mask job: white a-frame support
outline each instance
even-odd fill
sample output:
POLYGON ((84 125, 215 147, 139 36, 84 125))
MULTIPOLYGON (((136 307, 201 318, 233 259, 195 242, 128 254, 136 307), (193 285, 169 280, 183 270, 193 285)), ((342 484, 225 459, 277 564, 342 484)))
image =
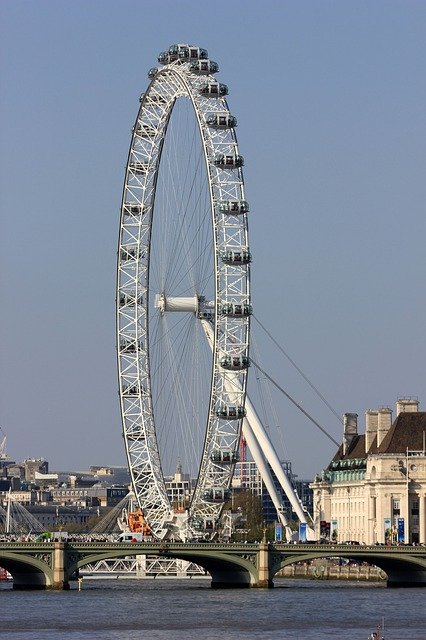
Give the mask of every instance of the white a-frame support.
MULTIPOLYGON (((243 434, 268 492, 277 511, 278 516, 286 531, 287 540, 291 534, 280 496, 276 488, 270 469, 272 469, 300 522, 306 524, 307 539, 314 539, 315 533, 309 521, 310 517, 304 509, 300 501, 283 469, 276 452, 267 433, 258 416, 249 398, 246 397, 245 404, 246 416, 243 420, 243 434)), ((213 349, 214 337, 213 328, 208 320, 200 319, 210 347, 213 349)), ((231 398, 233 393, 237 390, 238 381, 236 375, 234 380, 225 383, 227 392, 231 398)))

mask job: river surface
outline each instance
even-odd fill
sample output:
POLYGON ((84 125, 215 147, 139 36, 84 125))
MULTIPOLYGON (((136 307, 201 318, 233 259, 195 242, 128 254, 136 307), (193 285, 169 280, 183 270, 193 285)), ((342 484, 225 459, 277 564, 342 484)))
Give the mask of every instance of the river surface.
POLYGON ((353 583, 338 581, 275 580, 275 588, 270 590, 211 590, 209 580, 198 579, 114 580, 95 580, 85 579, 80 593, 74 581, 69 592, 37 591, 13 591, 10 584, 0 583, 0 637, 9 640, 208 640, 330 640, 364 640, 385 619, 386 640, 426 640, 426 589, 388 589, 381 583, 353 583))

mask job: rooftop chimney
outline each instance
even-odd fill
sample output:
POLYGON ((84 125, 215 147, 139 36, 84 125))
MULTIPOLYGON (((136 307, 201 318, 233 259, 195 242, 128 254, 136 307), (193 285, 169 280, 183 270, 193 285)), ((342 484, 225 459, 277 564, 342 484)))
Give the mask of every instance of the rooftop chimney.
POLYGON ((357 436, 357 420, 358 414, 354 413, 344 413, 344 426, 343 449, 343 455, 346 455, 355 436, 357 436))
POLYGON ((377 439, 377 447, 379 447, 389 430, 392 424, 392 410, 387 407, 378 409, 377 439))
POLYGON ((365 452, 368 453, 377 434, 378 416, 378 410, 368 410, 366 413, 366 421, 365 444, 365 452))
POLYGON ((407 398, 398 398, 396 405, 396 411, 397 417, 400 413, 407 412, 418 412, 419 402, 417 398, 405 397, 407 398))

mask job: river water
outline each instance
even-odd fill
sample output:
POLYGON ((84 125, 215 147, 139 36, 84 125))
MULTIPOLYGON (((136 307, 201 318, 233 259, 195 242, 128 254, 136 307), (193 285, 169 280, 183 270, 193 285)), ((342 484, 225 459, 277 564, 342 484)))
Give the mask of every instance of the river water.
POLYGON ((34 592, 13 591, 10 584, 0 583, 0 637, 9 640, 165 640, 327 640, 365 640, 385 618, 386 640, 426 640, 426 589, 387 589, 383 583, 354 583, 339 581, 275 580, 275 588, 270 590, 211 590, 209 579, 93 580, 85 579, 80 593, 75 582, 69 592, 38 591, 34 592))

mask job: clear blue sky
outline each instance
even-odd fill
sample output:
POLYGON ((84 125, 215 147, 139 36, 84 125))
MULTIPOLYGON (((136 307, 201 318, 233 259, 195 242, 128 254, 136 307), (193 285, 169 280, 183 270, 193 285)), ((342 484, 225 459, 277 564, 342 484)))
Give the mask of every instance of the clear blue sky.
MULTIPOLYGON (((230 87, 229 104, 238 121, 238 138, 246 163, 244 174, 249 202, 255 312, 339 414, 349 410, 359 413, 363 431, 365 409, 393 404, 400 395, 416 395, 425 409, 426 239, 426 2, 412 0, 212 2, 108 0, 2 0, 0 5, 1 93, 1 333, 0 424, 6 433, 11 457, 45 456, 53 468, 84 469, 90 464, 122 464, 124 457, 118 406, 115 354, 115 263, 120 199, 130 133, 150 66, 155 66, 158 53, 177 41, 202 45, 220 65, 219 79, 230 87)), ((335 448, 283 399, 275 398, 277 417, 271 420, 272 434, 282 457, 290 457, 299 476, 311 477, 327 463, 335 448)), ((259 335, 263 365, 336 439, 341 440, 341 425, 272 346, 259 335)))

